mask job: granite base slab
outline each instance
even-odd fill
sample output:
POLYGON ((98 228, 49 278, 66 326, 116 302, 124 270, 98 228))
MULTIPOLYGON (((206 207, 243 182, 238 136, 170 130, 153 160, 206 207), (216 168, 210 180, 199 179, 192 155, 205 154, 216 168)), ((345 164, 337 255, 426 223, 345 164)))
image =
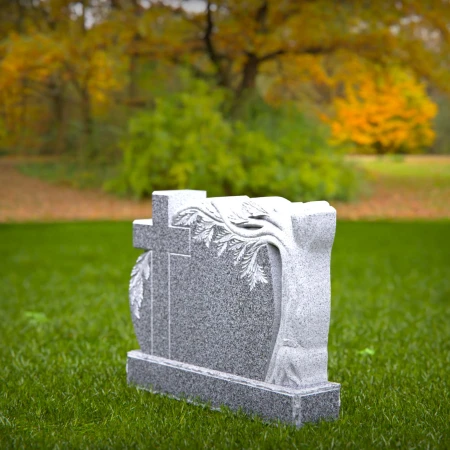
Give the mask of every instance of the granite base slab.
POLYGON ((208 403, 213 409, 224 405, 233 410, 242 409, 245 413, 258 415, 266 420, 278 420, 299 426, 307 422, 316 422, 322 419, 329 420, 338 418, 340 406, 340 384, 329 382, 311 387, 297 388, 290 388, 250 379, 231 374, 145 354, 140 351, 132 351, 128 353, 127 368, 127 377, 128 383, 153 392, 167 394, 179 399, 183 398, 196 403, 208 403))

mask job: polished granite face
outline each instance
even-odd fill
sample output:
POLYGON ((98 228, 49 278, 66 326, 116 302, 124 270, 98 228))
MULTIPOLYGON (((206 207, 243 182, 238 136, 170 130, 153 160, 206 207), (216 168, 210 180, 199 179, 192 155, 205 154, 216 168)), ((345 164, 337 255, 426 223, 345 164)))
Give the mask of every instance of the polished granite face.
MULTIPOLYGON (((248 393, 274 386, 266 400, 281 395, 279 389, 314 390, 302 402, 303 418, 292 419, 295 423, 322 417, 335 417, 339 408, 339 385, 327 383, 327 347, 330 312, 330 258, 335 229, 335 210, 325 202, 293 203, 278 197, 251 199, 245 196, 207 199, 205 191, 154 191, 153 198, 153 219, 135 220, 133 227, 133 242, 135 247, 145 249, 133 269, 130 285, 130 304, 132 318, 141 351, 129 356, 128 382, 177 396, 198 397, 215 405, 225 404, 256 412, 265 410, 253 407, 248 393), (323 403, 330 395, 333 400, 330 408, 314 407, 314 396, 323 403), (242 401, 238 402, 231 400, 237 395, 242 401), (246 408, 245 397, 250 402, 246 408), (230 394, 225 393, 229 384, 230 394), (320 394, 313 389, 322 389, 320 394)), ((293 395, 289 405, 295 405, 304 394, 293 395)), ((264 414, 265 418, 281 418, 280 413, 264 414)))

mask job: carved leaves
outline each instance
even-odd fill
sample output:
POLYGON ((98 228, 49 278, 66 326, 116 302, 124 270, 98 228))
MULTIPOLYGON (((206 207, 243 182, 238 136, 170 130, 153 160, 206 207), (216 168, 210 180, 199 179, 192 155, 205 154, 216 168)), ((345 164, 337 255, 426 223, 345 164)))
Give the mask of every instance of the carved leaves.
POLYGON ((135 265, 132 270, 129 288, 129 294, 131 309, 134 315, 138 318, 140 318, 140 309, 142 302, 144 294, 144 279, 149 280, 151 272, 150 264, 149 261, 150 251, 147 251, 139 256, 135 265))
POLYGON ((238 226, 244 227, 248 227, 249 223, 249 219, 264 219, 268 217, 268 213, 259 205, 254 202, 249 201, 245 201, 242 205, 241 211, 237 211, 233 213, 230 217, 231 221, 238 226))
MULTIPOLYGON (((267 283, 267 279, 263 268, 258 262, 258 254, 260 249, 265 246, 265 242, 258 239, 253 239, 245 240, 235 235, 223 226, 217 226, 216 237, 215 235, 214 242, 217 246, 219 256, 223 254, 226 250, 233 252, 234 264, 239 266, 241 278, 245 278, 250 286, 250 290, 253 290, 257 283, 267 283)), ((194 240, 197 238, 194 233, 194 240)))
MULTIPOLYGON (((192 207, 182 211, 176 216, 174 223, 179 226, 190 226, 193 231, 193 241, 202 242, 209 248, 213 244, 217 247, 218 257, 226 251, 232 252, 235 265, 239 267, 240 277, 248 281, 251 291, 259 283, 268 283, 267 277, 262 266, 258 260, 259 251, 265 246, 266 242, 261 237, 247 238, 240 236, 230 229, 218 211, 210 204, 205 203, 200 207, 192 207)), ((252 219, 265 217, 267 213, 257 205, 251 202, 244 202, 241 211, 231 214, 229 219, 234 226, 246 228, 262 228, 252 223, 252 219)))

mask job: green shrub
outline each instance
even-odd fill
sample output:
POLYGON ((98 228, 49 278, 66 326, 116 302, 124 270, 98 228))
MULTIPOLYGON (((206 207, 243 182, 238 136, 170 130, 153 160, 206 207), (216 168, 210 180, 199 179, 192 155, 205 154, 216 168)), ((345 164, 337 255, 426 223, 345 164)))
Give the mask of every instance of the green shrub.
POLYGON ((124 155, 122 176, 107 186, 110 190, 133 193, 137 197, 149 196, 154 190, 191 188, 207 190, 210 196, 247 194, 253 196, 280 195, 292 200, 345 199, 354 194, 357 183, 357 174, 327 143, 326 133, 299 113, 270 110, 257 112, 245 122, 226 120, 220 109, 224 99, 219 91, 210 92, 204 84, 199 84, 190 92, 185 92, 169 97, 157 99, 154 109, 139 113, 130 119, 128 131, 120 144, 124 155))

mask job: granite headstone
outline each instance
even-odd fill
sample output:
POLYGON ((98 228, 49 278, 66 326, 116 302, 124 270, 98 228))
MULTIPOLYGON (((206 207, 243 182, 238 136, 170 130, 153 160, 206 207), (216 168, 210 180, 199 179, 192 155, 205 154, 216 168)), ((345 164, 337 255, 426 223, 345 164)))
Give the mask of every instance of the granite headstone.
POLYGON ((157 191, 153 193, 153 218, 133 221, 133 245, 144 250, 132 271, 130 285, 131 314, 140 349, 128 352, 127 371, 128 382, 143 388, 196 402, 207 402, 213 407, 224 405, 269 419, 279 419, 299 426, 304 422, 338 418, 340 403, 340 384, 328 382, 327 367, 327 349, 330 315, 330 259, 336 224, 336 211, 326 202, 293 203, 281 197, 251 198, 246 196, 207 198, 205 191, 181 190, 177 191, 157 191))

